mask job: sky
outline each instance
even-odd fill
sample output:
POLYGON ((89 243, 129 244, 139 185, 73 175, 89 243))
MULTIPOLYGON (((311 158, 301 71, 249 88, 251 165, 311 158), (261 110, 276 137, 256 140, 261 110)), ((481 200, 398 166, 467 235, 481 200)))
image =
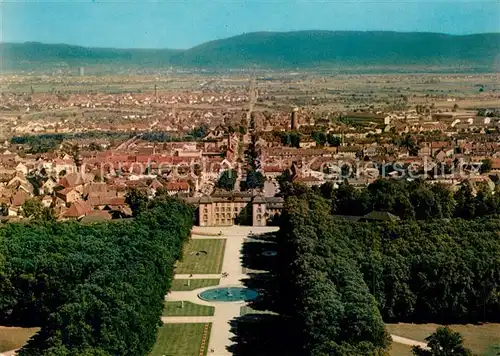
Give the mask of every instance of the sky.
POLYGON ((488 32, 500 32, 500 0, 377 0, 172 0, 140 0, 131 1, 113 0, 51 0, 0 0, 0 41, 5 42, 37 41, 47 43, 63 43, 99 47, 138 48, 174 48, 185 49, 208 41, 256 31, 335 30, 380 30, 438 32, 453 34, 466 34, 488 32))

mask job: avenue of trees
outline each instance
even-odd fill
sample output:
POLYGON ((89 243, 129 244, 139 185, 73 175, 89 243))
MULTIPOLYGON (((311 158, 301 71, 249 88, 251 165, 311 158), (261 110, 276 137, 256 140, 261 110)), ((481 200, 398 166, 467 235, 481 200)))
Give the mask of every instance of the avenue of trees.
POLYGON ((260 153, 257 147, 257 136, 252 134, 251 140, 245 153, 246 162, 247 166, 247 175, 245 180, 240 182, 240 186, 241 190, 258 189, 263 189, 266 178, 259 170, 261 168, 260 157, 260 153))
POLYGON ((193 210, 179 200, 164 197, 154 200, 141 210, 133 220, 85 225, 75 222, 60 222, 39 220, 29 224, 8 224, 0 230, 0 325, 36 326, 42 328, 20 351, 19 355, 148 355, 155 341, 166 292, 170 289, 175 261, 181 257, 183 243, 188 239, 193 221, 193 210))
MULTIPOLYGON (((278 239, 279 276, 283 313, 288 316, 302 338, 299 342, 308 355, 380 355, 385 353, 390 343, 383 322, 435 323, 439 324, 493 322, 500 322, 500 246, 498 242, 500 217, 492 216, 468 220, 462 219, 405 220, 394 222, 355 222, 336 218, 331 213, 332 200, 326 199, 314 190, 302 186, 291 189, 286 197, 278 239)), ((379 196, 380 203, 394 198, 379 196)))

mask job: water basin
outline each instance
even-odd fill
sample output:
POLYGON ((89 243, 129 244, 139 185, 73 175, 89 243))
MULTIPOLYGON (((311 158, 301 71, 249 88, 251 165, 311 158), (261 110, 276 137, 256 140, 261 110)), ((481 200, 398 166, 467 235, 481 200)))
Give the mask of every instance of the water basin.
POLYGON ((206 301, 226 302, 247 301, 253 300, 257 298, 258 292, 254 290, 248 288, 234 287, 221 287, 217 288, 214 288, 204 291, 199 294, 199 298, 206 301))

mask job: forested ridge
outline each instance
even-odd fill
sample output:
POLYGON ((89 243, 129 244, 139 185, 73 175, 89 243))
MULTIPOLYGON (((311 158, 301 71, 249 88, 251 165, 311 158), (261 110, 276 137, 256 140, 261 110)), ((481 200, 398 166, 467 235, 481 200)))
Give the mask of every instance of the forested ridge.
POLYGON ((307 355, 378 355, 386 354, 390 341, 384 327, 384 322, 430 322, 440 324, 494 322, 500 322, 500 217, 496 215, 468 220, 458 218, 396 221, 392 222, 357 222, 341 220, 332 215, 332 200, 323 197, 315 190, 304 187, 296 187, 288 191, 278 237, 280 295, 282 299, 283 314, 288 316, 301 339, 297 341, 307 355))
POLYGON ((0 230, 0 325, 37 326, 42 329, 20 351, 20 355, 147 355, 154 344, 166 293, 170 288, 175 260, 180 259, 183 244, 189 236, 193 220, 192 208, 177 200, 165 197, 151 201, 132 221, 104 223, 85 225, 75 222, 38 222, 27 224, 8 224, 0 230))
POLYGON ((499 33, 490 33, 466 35, 453 35, 437 33, 376 31, 320 31, 308 30, 288 32, 255 32, 207 42, 185 50, 93 48, 62 44, 46 44, 34 42, 16 43, 0 43, 0 52, 4 69, 27 69, 60 66, 67 66, 75 68, 79 66, 116 66, 128 68, 169 68, 170 66, 220 69, 257 67, 262 68, 303 68, 364 68, 379 72, 395 70, 432 70, 431 66, 436 66, 456 71, 493 70, 498 67, 499 33))

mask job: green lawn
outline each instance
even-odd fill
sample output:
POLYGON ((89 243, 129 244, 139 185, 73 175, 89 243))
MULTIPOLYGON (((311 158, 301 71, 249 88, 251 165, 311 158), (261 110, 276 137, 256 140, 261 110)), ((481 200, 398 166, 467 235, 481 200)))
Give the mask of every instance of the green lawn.
MULTIPOLYGON (((460 333, 464 338, 464 342, 465 346, 471 349, 473 353, 481 355, 486 355, 492 352, 493 345, 500 345, 500 324, 487 323, 489 324, 475 325, 470 324, 464 325, 448 325, 451 329, 460 333)), ((386 326, 388 331, 393 334, 419 341, 425 341, 425 338, 434 332, 439 325, 435 324, 408 324, 401 323, 397 324, 387 324, 386 326)))
POLYGON ((204 350, 204 355, 207 355, 211 324, 199 323, 191 323, 189 324, 165 324, 159 329, 156 342, 150 355, 151 356, 199 356, 202 343, 205 333, 205 327, 208 326, 206 334, 204 350))
POLYGON ((191 280, 185 279, 174 279, 172 282, 172 286, 171 291, 189 291, 197 289, 207 287, 219 285, 220 279, 189 279, 191 280))
POLYGON ((170 302, 165 302, 165 307, 162 316, 214 316, 214 307, 196 304, 188 301, 183 302, 184 306, 182 308, 182 302, 178 301, 174 301, 170 302))
POLYGON ((241 307, 240 308, 240 316, 243 316, 247 314, 261 314, 276 315, 278 314, 271 311, 267 311, 257 310, 245 305, 241 307))
POLYGON ((37 328, 31 328, 9 327, 0 327, 0 352, 10 351, 11 350, 16 349, 24 345, 30 338, 30 337, 40 330, 37 328))
POLYGON ((225 239, 192 239, 185 246, 182 263, 178 261, 175 273, 180 274, 214 274, 221 273, 223 256, 224 256, 225 243, 225 239))

